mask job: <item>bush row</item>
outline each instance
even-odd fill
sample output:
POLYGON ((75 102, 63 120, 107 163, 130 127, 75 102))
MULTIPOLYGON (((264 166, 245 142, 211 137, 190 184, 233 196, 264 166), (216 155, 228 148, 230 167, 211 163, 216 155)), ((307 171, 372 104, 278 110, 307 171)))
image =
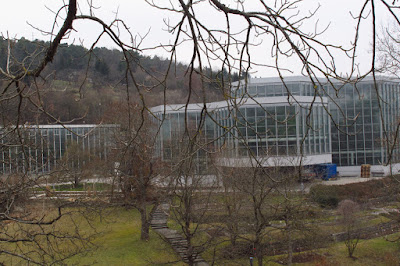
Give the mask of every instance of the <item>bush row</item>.
POLYGON ((322 207, 337 207, 338 203, 342 200, 346 199, 350 199, 356 202, 360 203, 364 203, 373 198, 378 198, 382 197, 391 196, 398 193, 400 185, 399 181, 395 178, 383 178, 385 179, 373 180, 365 182, 348 184, 344 185, 316 185, 311 187, 310 192, 310 196, 311 200, 317 203, 322 207))

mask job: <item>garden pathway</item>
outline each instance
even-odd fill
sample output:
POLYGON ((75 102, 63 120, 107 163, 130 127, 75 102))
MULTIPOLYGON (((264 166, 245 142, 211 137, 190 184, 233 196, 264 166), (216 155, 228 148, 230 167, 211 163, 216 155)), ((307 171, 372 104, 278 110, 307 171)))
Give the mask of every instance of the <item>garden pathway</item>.
MULTIPOLYGON (((181 258, 184 262, 188 263, 187 255, 188 249, 188 245, 186 241, 178 231, 171 229, 169 229, 167 224, 168 216, 170 205, 167 203, 161 203, 157 208, 153 214, 151 224, 152 229, 162 236, 171 245, 174 250, 181 258)), ((209 264, 197 254, 194 255, 195 259, 195 266, 208 266, 209 264)))

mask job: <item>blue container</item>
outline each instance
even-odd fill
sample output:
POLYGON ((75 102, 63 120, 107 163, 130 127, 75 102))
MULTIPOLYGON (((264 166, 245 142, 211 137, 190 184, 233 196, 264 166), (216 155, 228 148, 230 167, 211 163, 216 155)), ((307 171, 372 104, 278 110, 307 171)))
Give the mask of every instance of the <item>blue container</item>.
POLYGON ((337 176, 337 166, 336 164, 326 163, 324 164, 319 164, 315 166, 315 170, 316 170, 318 176, 322 178, 324 180, 329 180, 329 179, 337 176))

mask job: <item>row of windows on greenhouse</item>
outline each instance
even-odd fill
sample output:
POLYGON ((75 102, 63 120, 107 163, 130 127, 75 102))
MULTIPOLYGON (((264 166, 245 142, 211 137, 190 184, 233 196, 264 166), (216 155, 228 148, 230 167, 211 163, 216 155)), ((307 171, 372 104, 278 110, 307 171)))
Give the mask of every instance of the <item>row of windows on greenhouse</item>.
POLYGON ((331 148, 330 137, 331 133, 329 117, 328 113, 326 110, 326 106, 318 105, 314 105, 312 109, 311 114, 309 108, 299 108, 300 110, 299 116, 301 134, 299 136, 300 143, 303 147, 302 154, 307 155, 318 154, 331 153, 331 148))
POLYGON ((252 108, 246 107, 245 112, 241 112, 242 117, 238 120, 240 121, 238 129, 239 135, 239 155, 247 155, 247 148, 253 151, 253 154, 260 156, 266 155, 275 156, 298 155, 302 154, 306 155, 315 154, 329 153, 330 149, 329 138, 329 127, 328 118, 322 106, 316 106, 308 119, 309 110, 301 108, 298 106, 269 106, 267 107, 255 107, 255 113, 259 115, 252 118, 253 112, 252 108), (253 125, 251 121, 255 121, 253 125))
MULTIPOLYGON (((385 143, 388 138, 390 143, 395 142, 397 137, 393 132, 397 132, 398 122, 399 124, 400 96, 400 86, 392 84, 383 84, 382 88, 380 88, 382 96, 383 106, 382 111, 384 123, 387 134, 382 134, 383 143, 385 143)), ((393 149, 393 151, 386 151, 383 163, 388 161, 388 152, 392 152, 392 161, 399 162, 400 154, 400 149, 398 143, 393 147, 389 147, 389 149, 393 149)))
MULTIPOLYGON (((374 141, 375 141, 381 138, 381 126, 379 109, 371 104, 371 102, 364 99, 362 99, 356 108, 353 103, 355 101, 350 101, 351 105, 344 104, 339 108, 332 104, 330 108, 333 120, 337 124, 333 126, 332 139, 333 151, 346 150, 352 150, 355 148, 361 148, 374 149, 374 141), (355 143, 358 141, 357 145, 350 143, 353 141, 355 143), (335 130, 337 126, 340 130, 335 130)), ((346 104, 349 101, 345 101, 346 104)))
POLYGON ((396 130, 396 128, 399 119, 398 114, 400 106, 400 92, 399 85, 395 86, 391 84, 385 84, 380 88, 382 100, 382 112, 385 123, 386 130, 394 132, 392 131, 396 130))
MULTIPOLYGON (((200 129, 201 135, 217 149, 223 147, 231 155, 245 156, 250 151, 257 156, 281 156, 305 154, 321 154, 330 152, 329 134, 330 136, 328 116, 321 105, 314 106, 312 113, 308 115, 309 109, 298 106, 284 106, 259 105, 242 107, 234 110, 220 109, 211 113, 212 119, 208 116, 202 117, 201 112, 188 112, 187 117, 188 128, 193 127, 197 129, 202 118, 205 122, 200 129)), ((166 114, 162 127, 161 142, 164 159, 171 159, 173 155, 179 154, 179 148, 186 125, 184 112, 166 114)))
MULTIPOLYGON (((237 89, 233 88, 232 92, 234 97, 246 96, 257 97, 287 96, 288 94, 304 96, 314 96, 316 91, 320 92, 321 94, 325 93, 336 99, 336 95, 338 95, 338 99, 346 99, 357 105, 357 101, 353 101, 356 99, 360 100, 374 98, 373 106, 378 100, 374 83, 369 82, 360 82, 356 84, 346 84, 336 83, 333 88, 331 85, 323 85, 323 91, 319 85, 317 91, 310 82, 286 82, 285 85, 282 83, 260 84, 248 84, 242 83, 237 89)), ((398 90, 399 85, 392 83, 394 82, 387 83, 377 82, 379 93, 381 97, 385 99, 385 95, 390 95, 387 99, 398 99, 400 95, 396 94, 398 90)))
POLYGON ((312 96, 315 94, 315 90, 312 84, 304 82, 299 82, 293 83, 287 82, 285 88, 285 85, 281 83, 267 84, 252 85, 248 85, 246 90, 245 85, 241 85, 237 90, 233 90, 233 97, 245 97, 248 95, 252 97, 267 97, 282 96, 286 96, 290 93, 291 95, 306 96, 312 96))
MULTIPOLYGON (((185 150, 189 136, 191 139, 196 135, 197 146, 206 145, 209 140, 215 140, 216 129, 214 120, 208 115, 204 111, 203 113, 199 111, 200 112, 187 112, 185 117, 185 112, 177 112, 160 116, 159 118, 162 122, 162 133, 159 137, 161 146, 159 147, 159 151, 162 151, 162 159, 169 160, 178 155, 185 150), (198 130, 200 134, 196 134, 198 130)), ((208 156, 206 153, 203 157, 203 153, 202 148, 199 148, 197 155, 202 158, 208 156)), ((205 150, 208 147, 204 147, 205 150)))
POLYGON ((347 166, 357 165, 368 164, 382 164, 381 158, 386 159, 385 153, 383 153, 375 151, 363 151, 359 152, 351 151, 346 151, 348 152, 343 152, 337 153, 333 152, 332 155, 332 163, 334 163, 338 165, 347 166))
MULTIPOLYGON (((385 148, 376 148, 373 150, 365 150, 361 149, 356 149, 337 152, 332 152, 332 159, 333 163, 344 166, 358 165, 365 164, 386 164, 388 160, 388 154, 385 148)), ((394 151, 391 158, 392 162, 398 162, 400 158, 398 151, 394 151)))
POLYGON ((196 112, 187 112, 187 119, 185 119, 185 112, 177 112, 173 113, 164 115, 164 119, 160 119, 163 121, 162 132, 162 136, 164 141, 169 140, 178 136, 182 136, 183 133, 187 131, 189 132, 194 132, 198 130, 200 125, 202 125, 201 130, 204 136, 206 136, 210 138, 214 137, 214 133, 215 127, 214 122, 209 116, 204 113, 196 112))
MULTIPOLYGON (((381 164, 387 160, 386 153, 382 144, 382 126, 378 99, 374 85, 370 83, 360 83, 355 86, 348 84, 342 87, 338 98, 332 95, 333 99, 330 103, 330 108, 333 120, 336 125, 332 126, 333 163, 340 165, 381 164)), ((386 84, 378 83, 378 91, 382 99, 381 103, 385 124, 388 130, 393 130, 392 126, 395 118, 398 114, 398 86, 391 83, 386 84)), ((329 88, 331 94, 335 92, 332 88, 329 88)), ((398 157, 397 153, 394 157, 398 157)))
POLYGON ((237 115, 237 123, 239 146, 239 155, 247 155, 249 151, 252 151, 253 155, 261 156, 262 155, 280 155, 295 154, 297 153, 296 130, 296 112, 294 106, 258 106, 256 107, 249 107, 239 108, 237 115))
POLYGON ((0 173, 25 172, 48 172, 57 168, 58 161, 64 154, 68 147, 72 143, 77 143, 83 151, 87 151, 103 159, 107 158, 108 147, 110 143, 110 137, 113 131, 105 127, 84 127, 80 128, 67 129, 63 128, 29 128, 24 130, 22 143, 17 140, 12 140, 6 137, 1 139, 2 147, 13 147, 5 149, 1 153, 0 173))
POLYGON ((233 126, 234 124, 234 119, 232 119, 233 111, 228 108, 224 108, 214 112, 214 118, 216 122, 217 137, 216 141, 217 149, 223 148, 222 151, 227 155, 231 155, 235 149, 235 139, 233 126))

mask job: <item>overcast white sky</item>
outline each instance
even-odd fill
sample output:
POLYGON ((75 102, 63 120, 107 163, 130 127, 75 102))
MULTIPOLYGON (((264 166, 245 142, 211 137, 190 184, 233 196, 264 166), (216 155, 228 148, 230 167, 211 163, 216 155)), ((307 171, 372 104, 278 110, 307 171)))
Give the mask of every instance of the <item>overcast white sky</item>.
MULTIPOLYGON (((117 0, 113 1, 101 0, 93 0, 94 5, 100 8, 95 11, 95 15, 107 22, 113 21, 118 11, 118 18, 122 19, 129 26, 132 33, 143 36, 148 32, 150 32, 140 48, 151 47, 161 43, 165 44, 171 41, 171 35, 166 31, 165 20, 176 22, 180 17, 169 12, 156 9, 150 6, 143 0, 117 0)), ((33 28, 29 24, 49 32, 53 25, 54 15, 49 9, 56 11, 63 5, 63 1, 49 0, 15 0, 6 2, 0 10, 0 31, 3 36, 9 36, 13 38, 20 38, 49 40, 49 36, 45 36, 33 28)), ((301 12, 307 12, 314 9, 320 5, 317 15, 313 19, 303 25, 305 31, 313 31, 317 21, 320 30, 329 24, 329 28, 321 38, 322 41, 348 46, 354 38, 355 22, 350 13, 357 14, 365 0, 306 0, 299 5, 301 12)), ((86 46, 90 45, 101 29, 93 23, 87 21, 74 24, 76 31, 72 33, 68 41, 76 44, 83 42, 86 46)), ((370 52, 370 36, 371 23, 366 21, 362 28, 361 45, 359 51, 359 61, 362 67, 370 64, 369 58, 370 52)), ((199 7, 197 15, 208 25, 215 28, 223 24, 223 17, 212 9, 206 1, 199 7)), ((253 58, 268 57, 269 53, 268 49, 270 45, 266 39, 262 45, 254 49, 253 58)), ((276 72, 264 67, 255 67, 253 76, 276 76, 276 72)), ((192 50, 187 46, 180 49, 178 53, 180 61, 189 62, 192 50)), ((383 8, 379 6, 378 24, 387 25, 391 22, 386 20, 389 16, 383 12, 383 8)), ((152 55, 156 54, 165 57, 169 54, 159 49, 143 52, 152 55)), ((105 37, 99 45, 113 48, 113 43, 105 37)), ((343 58, 339 65, 343 74, 348 70, 347 63, 343 58)), ((87 1, 81 1, 80 6, 83 13, 87 13, 87 1)), ((286 60, 281 63, 289 67, 296 63, 286 60)), ((250 8, 254 8, 255 0, 246 0, 250 8)), ((128 35, 121 35, 124 40, 129 41, 128 35)), ((165 0, 161 0, 162 4, 169 3, 165 0)), ((244 24, 238 23, 234 24, 239 27, 244 24)), ((265 59, 269 64, 272 59, 265 59)), ((293 74, 300 74, 295 69, 293 74)), ((254 42, 261 42, 259 38, 254 42)), ((223 1, 227 3, 233 1, 223 1)))

